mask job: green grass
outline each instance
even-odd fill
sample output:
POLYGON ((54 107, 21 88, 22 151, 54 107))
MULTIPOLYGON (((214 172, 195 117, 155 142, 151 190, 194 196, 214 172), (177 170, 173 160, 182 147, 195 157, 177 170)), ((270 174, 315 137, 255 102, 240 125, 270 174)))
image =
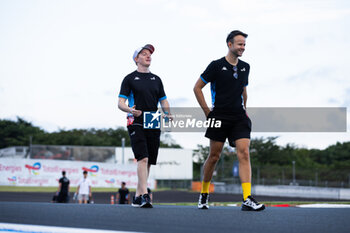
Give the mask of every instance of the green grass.
POLYGON ((57 191, 58 187, 30 187, 12 186, 0 186, 0 192, 53 192, 57 191))

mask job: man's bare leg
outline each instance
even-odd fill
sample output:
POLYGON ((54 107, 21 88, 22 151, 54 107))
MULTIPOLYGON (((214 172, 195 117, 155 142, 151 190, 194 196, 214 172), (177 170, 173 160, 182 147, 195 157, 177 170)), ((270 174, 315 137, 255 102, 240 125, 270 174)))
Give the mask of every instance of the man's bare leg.
POLYGON ((212 178, 213 174, 214 171, 217 163, 220 158, 224 142, 214 141, 215 140, 210 140, 210 152, 208 157, 204 164, 203 175, 203 182, 210 182, 212 178))
POLYGON ((136 197, 147 193, 147 187, 148 169, 148 159, 147 157, 142 159, 137 162, 137 167, 138 183, 136 193, 136 197))
POLYGON ((239 174, 241 182, 242 183, 251 183, 251 169, 250 156, 249 151, 250 139, 244 138, 243 138, 235 141, 236 146, 236 150, 239 163, 239 174))

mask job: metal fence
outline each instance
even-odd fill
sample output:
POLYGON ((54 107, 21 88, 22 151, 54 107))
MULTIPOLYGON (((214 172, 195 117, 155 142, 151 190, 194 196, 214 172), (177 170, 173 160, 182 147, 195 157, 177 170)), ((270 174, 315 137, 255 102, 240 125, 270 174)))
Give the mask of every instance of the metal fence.
MULTIPOLYGON (((350 188, 350 171, 347 169, 336 169, 329 167, 306 169, 296 167, 292 164, 289 166, 278 166, 274 165, 256 166, 252 165, 252 183, 258 185, 287 185, 304 186, 327 187, 350 188)), ((218 163, 213 177, 213 181, 220 182, 224 182, 228 184, 236 184, 240 183, 238 173, 234 176, 232 164, 222 164, 218 163)))
POLYGON ((192 180, 157 180, 157 188, 163 188, 180 189, 190 189, 192 184, 192 180))

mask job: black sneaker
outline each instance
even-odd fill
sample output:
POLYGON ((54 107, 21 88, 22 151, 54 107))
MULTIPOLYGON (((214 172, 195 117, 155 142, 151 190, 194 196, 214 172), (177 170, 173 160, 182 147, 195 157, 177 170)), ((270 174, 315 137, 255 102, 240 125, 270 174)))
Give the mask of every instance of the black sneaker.
POLYGON ((198 208, 201 209, 209 209, 209 205, 208 202, 209 198, 209 194, 207 193, 200 193, 198 204, 198 208))
POLYGON ((256 201, 252 196, 248 196, 248 198, 247 199, 243 201, 241 208, 242 211, 261 211, 265 209, 265 208, 264 204, 261 204, 256 201))
POLYGON ((131 205, 134 207, 141 207, 142 197, 141 195, 135 198, 135 196, 133 196, 133 201, 131 205))
POLYGON ((149 194, 145 194, 143 195, 142 196, 141 203, 140 207, 143 208, 153 208, 149 194))

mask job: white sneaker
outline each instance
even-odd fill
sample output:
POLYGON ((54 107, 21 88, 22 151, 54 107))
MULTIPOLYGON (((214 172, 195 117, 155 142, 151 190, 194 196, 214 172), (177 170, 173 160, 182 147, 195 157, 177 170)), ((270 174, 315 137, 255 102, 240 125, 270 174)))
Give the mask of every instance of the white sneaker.
POLYGON ((248 198, 247 199, 243 201, 241 209, 243 211, 260 211, 265 209, 265 208, 264 204, 261 204, 256 201, 252 196, 248 196, 248 198))
POLYGON ((208 202, 209 198, 209 194, 207 193, 201 193, 199 197, 198 206, 199 209, 209 209, 209 205, 208 202))

